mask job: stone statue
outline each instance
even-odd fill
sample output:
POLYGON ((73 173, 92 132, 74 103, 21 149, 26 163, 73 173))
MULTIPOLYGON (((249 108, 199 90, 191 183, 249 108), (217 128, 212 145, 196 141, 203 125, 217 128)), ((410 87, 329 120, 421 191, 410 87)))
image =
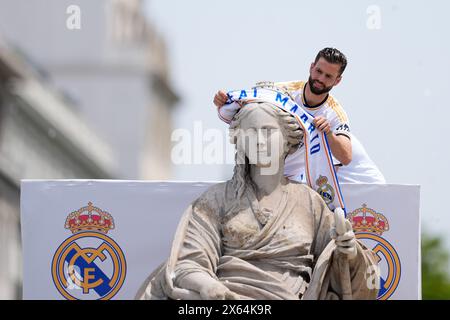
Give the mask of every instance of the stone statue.
POLYGON ((297 149, 303 133, 296 120, 287 112, 268 103, 249 103, 241 108, 234 118, 229 130, 232 142, 236 144, 236 163, 232 180, 212 186, 187 208, 178 226, 169 258, 147 278, 135 298, 142 299, 376 299, 378 290, 369 284, 370 271, 377 270, 374 253, 366 248, 355 238, 350 222, 344 219, 343 213, 330 211, 320 196, 308 186, 291 181, 284 177, 284 157, 297 149), (263 172, 270 166, 274 169, 270 175, 263 172))

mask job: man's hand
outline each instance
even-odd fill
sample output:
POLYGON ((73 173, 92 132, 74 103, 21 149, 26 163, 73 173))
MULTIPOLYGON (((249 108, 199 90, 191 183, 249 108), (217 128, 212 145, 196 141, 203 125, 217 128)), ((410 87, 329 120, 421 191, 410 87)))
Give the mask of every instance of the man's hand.
POLYGON ((345 254, 348 258, 350 260, 355 258, 357 254, 356 243, 356 238, 351 225, 350 221, 346 219, 343 212, 341 208, 336 208, 334 212, 335 223, 335 227, 331 231, 331 237, 334 239, 337 246, 337 250, 341 253, 345 254))
POLYGON ((331 130, 331 126, 329 121, 324 117, 320 116, 314 118, 313 123, 318 130, 326 134, 329 134, 331 130))
POLYGON ((225 91, 221 90, 220 90, 215 94, 213 102, 219 108, 220 108, 227 102, 228 98, 228 97, 225 91))

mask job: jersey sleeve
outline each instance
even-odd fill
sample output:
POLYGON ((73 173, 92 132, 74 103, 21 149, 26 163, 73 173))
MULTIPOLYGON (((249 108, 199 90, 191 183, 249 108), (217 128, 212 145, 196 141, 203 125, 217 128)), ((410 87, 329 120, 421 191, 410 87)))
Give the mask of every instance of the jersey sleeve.
POLYGON ((342 107, 336 99, 332 98, 328 101, 330 109, 330 112, 327 118, 330 122, 331 129, 334 134, 339 135, 344 135, 350 139, 350 130, 349 121, 347 115, 342 107))
POLYGON ((348 123, 342 122, 340 122, 333 126, 332 127, 333 132, 337 135, 343 135, 349 138, 350 138, 350 129, 348 123))
MULTIPOLYGON (((331 97, 331 98, 328 102, 330 108, 328 113, 327 118, 330 122, 331 130, 335 135, 343 135, 350 139, 351 139, 349 121, 347 116, 341 105, 335 99, 331 97)), ((332 155, 333 163, 336 166, 342 166, 339 160, 338 160, 332 155)))
POLYGON ((306 82, 302 81, 295 80, 293 81, 280 82, 276 82, 273 84, 277 87, 279 87, 287 90, 291 92, 294 92, 302 90, 306 82))
MULTIPOLYGON (((330 119, 330 123, 332 132, 336 135, 343 135, 350 139, 350 130, 348 124, 348 122, 342 121, 339 117, 335 116, 330 119)), ((341 162, 338 160, 333 156, 332 155, 333 163, 336 166, 342 166, 341 162)))

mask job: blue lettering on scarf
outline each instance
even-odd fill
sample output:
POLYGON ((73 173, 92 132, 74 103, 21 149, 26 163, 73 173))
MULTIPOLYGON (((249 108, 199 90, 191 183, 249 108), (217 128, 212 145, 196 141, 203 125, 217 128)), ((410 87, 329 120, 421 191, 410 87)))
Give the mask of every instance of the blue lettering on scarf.
POLYGON ((306 114, 304 113, 300 116, 300 118, 304 124, 305 123, 308 121, 308 118, 306 114))
POLYGON ((296 105, 294 105, 290 110, 290 112, 296 113, 297 109, 298 111, 298 106, 296 105))
MULTIPOLYGON (((310 152, 311 155, 320 151, 320 142, 311 147, 310 152)), ((317 134, 310 140, 310 144, 311 143, 315 140, 319 138, 319 134, 317 134)))
POLYGON ((254 92, 253 97, 257 97, 257 90, 258 89, 254 88, 254 92))
POLYGON ((310 141, 311 144, 315 139, 319 138, 319 136, 317 133, 310 141))
POLYGON ((281 93, 277 93, 277 95, 275 101, 278 101, 284 104, 282 105, 285 106, 289 99, 290 98, 286 97, 283 100, 281 94, 281 93))
POLYGON ((310 152, 311 156, 312 155, 320 151, 320 144, 321 143, 317 144, 311 147, 310 152))
POLYGON ((225 104, 227 105, 233 103, 233 98, 231 94, 229 93, 227 93, 228 100, 227 101, 225 104))
POLYGON ((247 97, 247 94, 245 90, 241 90, 241 92, 239 98, 240 99, 247 97))
POLYGON ((311 123, 308 129, 308 130, 310 134, 315 130, 315 126, 311 123))

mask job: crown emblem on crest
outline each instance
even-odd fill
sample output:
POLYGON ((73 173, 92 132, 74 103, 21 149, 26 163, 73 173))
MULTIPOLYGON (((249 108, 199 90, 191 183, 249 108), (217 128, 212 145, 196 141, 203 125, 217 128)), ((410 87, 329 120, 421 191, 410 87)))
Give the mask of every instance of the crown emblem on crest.
POLYGON ((384 232, 389 230, 389 224, 387 218, 383 215, 370 208, 368 208, 366 204, 363 204, 362 207, 355 210, 348 215, 348 219, 352 222, 353 230, 356 232, 367 232, 374 233, 380 235, 384 232))
POLYGON ((105 234, 110 230, 114 229, 114 221, 112 217, 108 212, 104 211, 97 207, 93 206, 92 202, 88 202, 88 206, 83 207, 76 211, 70 213, 66 219, 65 226, 66 229, 70 229, 73 233, 77 233, 83 231, 97 231, 101 232, 105 234))
POLYGON ((323 186, 327 184, 328 180, 328 178, 324 176, 319 175, 319 177, 316 181, 316 182, 319 186, 323 186))

